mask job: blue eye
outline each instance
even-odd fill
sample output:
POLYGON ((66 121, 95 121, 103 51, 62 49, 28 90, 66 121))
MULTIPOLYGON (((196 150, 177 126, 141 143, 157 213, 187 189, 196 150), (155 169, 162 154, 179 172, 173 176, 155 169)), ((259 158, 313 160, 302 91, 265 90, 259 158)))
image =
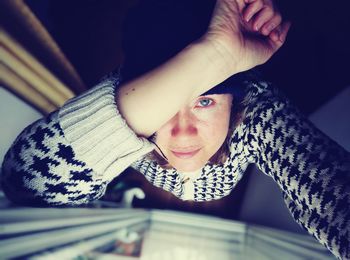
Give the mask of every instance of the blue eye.
POLYGON ((213 101, 214 102, 213 100, 208 98, 205 98, 198 101, 198 106, 201 107, 207 107, 211 105, 212 105, 213 101))

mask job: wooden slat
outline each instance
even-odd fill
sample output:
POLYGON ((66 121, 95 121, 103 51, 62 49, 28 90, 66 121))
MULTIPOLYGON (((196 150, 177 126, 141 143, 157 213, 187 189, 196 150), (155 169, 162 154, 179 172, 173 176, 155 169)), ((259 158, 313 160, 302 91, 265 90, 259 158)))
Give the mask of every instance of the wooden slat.
MULTIPOLYGON (((33 71, 24 64, 16 57, 12 55, 9 51, 4 48, 4 46, 0 45, 0 56, 3 58, 2 63, 11 69, 17 76, 25 81, 34 88, 51 102, 57 106, 62 106, 67 99, 62 94, 58 92, 53 88, 50 87, 47 82, 46 82, 33 71)), ((9 85, 10 89, 15 86, 9 85)), ((6 75, 1 75, 2 77, 6 75)))
POLYGON ((56 43, 39 20, 35 16, 23 0, 0 0, 0 21, 3 27, 29 52, 34 56, 51 71, 74 92, 78 94, 86 90, 85 86, 79 75, 60 49, 56 43))
POLYGON ((48 101, 49 100, 34 89, 26 82, 22 79, 17 76, 13 71, 2 63, 0 63, 0 75, 1 73, 0 82, 7 86, 12 86, 8 88, 16 94, 20 96, 26 101, 32 105, 34 105, 38 110, 44 114, 48 114, 48 113, 57 109, 57 106, 48 101))
POLYGON ((58 97, 62 97, 63 100, 66 100, 74 96, 73 92, 51 73, 40 63, 11 37, 10 35, 0 28, 0 46, 3 46, 6 52, 5 56, 3 58, 6 63, 5 57, 12 59, 7 62, 13 61, 15 63, 21 62, 20 67, 16 68, 19 74, 21 73, 20 68, 25 67, 27 72, 29 70, 37 76, 42 84, 46 83, 45 91, 57 92, 58 97))

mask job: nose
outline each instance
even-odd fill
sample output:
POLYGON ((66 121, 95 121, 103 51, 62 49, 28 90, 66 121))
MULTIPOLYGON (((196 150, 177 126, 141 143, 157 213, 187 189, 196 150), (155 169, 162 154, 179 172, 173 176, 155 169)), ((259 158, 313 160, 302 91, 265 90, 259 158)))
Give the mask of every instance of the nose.
POLYGON ((196 121, 197 121, 195 117, 190 111, 186 110, 180 110, 172 119, 171 135, 174 137, 185 136, 192 136, 196 135, 198 131, 197 132, 196 121))

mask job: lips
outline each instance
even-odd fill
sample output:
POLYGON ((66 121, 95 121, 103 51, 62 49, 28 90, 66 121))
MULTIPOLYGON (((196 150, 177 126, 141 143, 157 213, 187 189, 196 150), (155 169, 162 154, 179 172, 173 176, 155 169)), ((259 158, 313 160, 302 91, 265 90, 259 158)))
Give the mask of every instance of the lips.
POLYGON ((173 154, 177 157, 183 159, 187 159, 192 157, 200 151, 200 149, 195 149, 197 150, 181 151, 172 151, 173 154))

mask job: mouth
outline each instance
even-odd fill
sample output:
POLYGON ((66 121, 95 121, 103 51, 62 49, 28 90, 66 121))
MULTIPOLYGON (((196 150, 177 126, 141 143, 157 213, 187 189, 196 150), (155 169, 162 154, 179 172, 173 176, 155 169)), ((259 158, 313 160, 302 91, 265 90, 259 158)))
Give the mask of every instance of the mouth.
POLYGON ((177 157, 183 159, 187 159, 192 157, 200 151, 202 149, 195 149, 197 150, 187 151, 170 151, 177 157))

